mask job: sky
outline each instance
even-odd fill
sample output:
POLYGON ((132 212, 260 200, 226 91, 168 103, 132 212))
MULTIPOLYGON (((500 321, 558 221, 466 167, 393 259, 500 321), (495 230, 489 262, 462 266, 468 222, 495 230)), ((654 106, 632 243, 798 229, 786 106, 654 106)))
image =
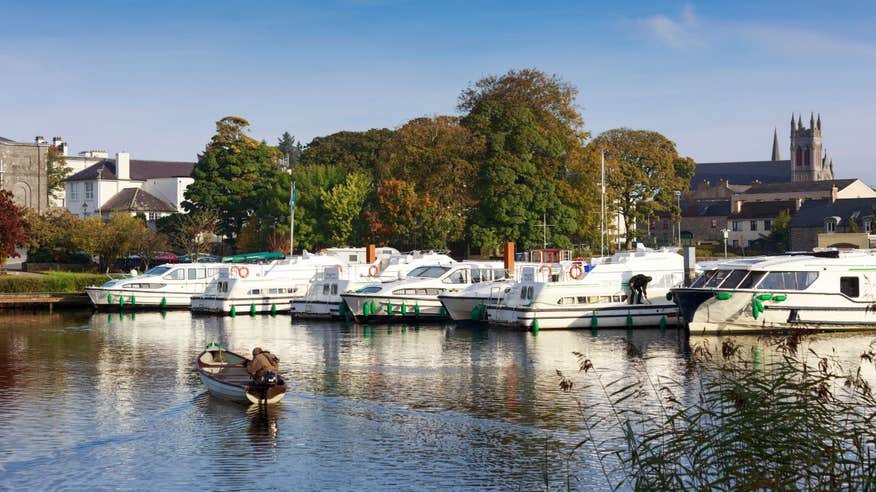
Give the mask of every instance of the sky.
POLYGON ((194 161, 215 130, 215 121, 232 114, 249 120, 253 136, 273 144, 285 130, 306 144, 313 138, 343 130, 399 127, 410 119, 424 115, 455 114, 459 92, 482 77, 521 68, 538 68, 575 85, 586 128, 594 135, 618 126, 659 131, 677 143, 679 152, 701 162, 763 160, 770 158, 773 130, 777 128, 782 158, 788 159, 791 113, 822 114, 824 147, 833 158, 837 177, 859 177, 876 186, 876 149, 869 148, 876 119, 876 2, 709 2, 460 1, 330 0, 318 2, 128 1, 30 2, 0 0, 0 136, 27 142, 37 135, 64 137, 72 154, 89 148, 131 152, 132 158, 194 161))

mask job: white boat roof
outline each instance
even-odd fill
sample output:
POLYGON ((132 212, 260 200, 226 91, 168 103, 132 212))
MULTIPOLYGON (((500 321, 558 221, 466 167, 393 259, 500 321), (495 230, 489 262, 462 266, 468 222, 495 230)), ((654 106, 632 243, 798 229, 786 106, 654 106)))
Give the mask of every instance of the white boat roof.
POLYGON ((876 249, 842 251, 834 250, 823 250, 806 253, 790 253, 785 255, 753 257, 732 259, 719 262, 713 268, 725 270, 733 269, 746 270, 785 271, 802 271, 817 268, 823 269, 830 268, 842 269, 853 268, 871 268, 876 270, 876 249))

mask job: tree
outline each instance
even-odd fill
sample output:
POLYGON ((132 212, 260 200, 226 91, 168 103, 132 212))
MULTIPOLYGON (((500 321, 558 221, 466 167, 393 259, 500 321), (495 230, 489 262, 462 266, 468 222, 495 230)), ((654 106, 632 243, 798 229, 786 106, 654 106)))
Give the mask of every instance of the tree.
POLYGON ((858 231, 858 225, 856 220, 856 216, 854 214, 849 217, 849 223, 848 232, 851 233, 857 233, 858 231))
POLYGON ((131 238, 130 252, 139 256, 143 264, 143 268, 148 270, 151 264, 152 259, 167 251, 169 245, 169 241, 166 235, 147 226, 137 231, 137 235, 131 238))
POLYGON ((381 157, 377 164, 377 180, 399 179, 414 184, 418 193, 423 194, 430 192, 433 198, 448 211, 451 222, 443 232, 445 239, 458 240, 463 238, 466 218, 477 202, 476 184, 478 168, 478 157, 484 152, 484 140, 482 136, 476 136, 467 128, 461 125, 459 117, 438 116, 430 118, 425 117, 413 119, 394 132, 381 151, 381 157))
POLYGON ((108 272, 114 266, 117 259, 124 258, 135 253, 137 238, 145 234, 147 228, 144 221, 123 212, 112 214, 106 223, 99 215, 81 219, 81 227, 73 232, 74 240, 81 250, 93 256, 100 256, 100 269, 108 272))
POLYGON ((769 237, 770 241, 776 245, 777 245, 777 252, 786 252, 789 248, 789 229, 791 218, 789 210, 786 209, 781 211, 771 225, 771 229, 769 237))
POLYGON ((393 134, 391 130, 385 129, 371 129, 363 132, 345 131, 335 133, 327 136, 314 138, 305 148, 300 159, 301 164, 312 165, 341 166, 349 170, 359 169, 372 173, 378 161, 381 148, 393 134))
POLYGON ((287 131, 278 139, 278 149, 281 155, 285 156, 288 161, 288 165, 291 167, 295 165, 299 162, 302 151, 303 153, 303 148, 300 142, 296 142, 295 138, 287 131))
POLYGON ((64 209, 51 209, 41 214, 32 210, 28 210, 27 221, 29 225, 28 261, 65 263, 69 261, 80 249, 71 232, 78 230, 81 226, 81 219, 64 209))
POLYGON ((296 248, 315 250, 329 245, 329 237, 330 233, 328 229, 329 214, 322 199, 322 192, 344 183, 347 173, 343 167, 317 164, 302 164, 291 169, 290 178, 296 185, 295 224, 295 240, 296 248))
POLYGON ((260 142, 247 135, 249 123, 241 117, 228 116, 217 122, 217 130, 204 152, 200 155, 191 175, 195 181, 186 189, 184 206, 188 212, 199 210, 213 210, 219 215, 219 231, 229 237, 236 237, 244 223, 254 216, 269 222, 288 215, 288 196, 289 184, 288 175, 281 172, 277 164, 279 155, 277 149, 260 142))
POLYGON ((390 178, 380 184, 374 210, 367 211, 366 215, 377 242, 404 250, 409 249, 441 249, 447 246, 446 238, 450 215, 428 194, 419 194, 412 183, 390 178))
POLYGON ((201 254, 209 251, 209 246, 214 242, 217 230, 218 216, 213 210, 199 210, 188 214, 174 214, 158 219, 156 225, 157 229, 167 237, 172 245, 182 251, 194 260, 201 254))
POLYGON ((552 226, 548 235, 552 245, 568 246, 577 227, 576 211, 560 200, 558 185, 566 176, 572 160, 588 136, 583 130, 583 120, 575 107, 576 88, 554 76, 549 76, 537 70, 527 69, 519 71, 513 70, 502 76, 488 76, 461 92, 458 108, 469 113, 462 119, 462 124, 485 141, 477 182, 480 201, 472 215, 470 232, 473 243, 494 248, 508 239, 526 247, 542 244, 542 234, 538 226, 545 214, 552 226))
POLYGON ((47 152, 46 162, 47 166, 47 188, 49 195, 64 189, 64 180, 70 173, 72 169, 66 166, 66 160, 58 147, 50 146, 47 152))
POLYGON ((631 249, 637 224, 644 224, 648 216, 661 211, 671 210, 678 216, 675 193, 687 191, 695 166, 694 161, 688 157, 680 157, 673 141, 654 131, 619 128, 604 132, 591 143, 595 153, 604 149, 606 162, 606 202, 621 215, 627 232, 625 245, 626 249, 631 249))
POLYGON ((22 247, 26 245, 28 240, 28 225, 25 215, 25 210, 14 203, 12 193, 4 190, 0 192, 0 267, 3 267, 9 257, 17 257, 16 247, 22 247))
POLYGON ((354 172, 347 175, 344 183, 335 186, 329 191, 322 190, 321 198, 328 214, 328 232, 331 243, 336 246, 347 246, 352 244, 354 225, 355 220, 363 216, 363 206, 371 188, 372 181, 368 174, 360 172, 354 172))

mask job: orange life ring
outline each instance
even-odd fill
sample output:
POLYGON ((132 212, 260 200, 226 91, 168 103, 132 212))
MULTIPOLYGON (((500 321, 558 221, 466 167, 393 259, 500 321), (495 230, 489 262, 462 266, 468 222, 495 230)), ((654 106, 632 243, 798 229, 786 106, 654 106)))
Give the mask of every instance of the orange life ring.
POLYGON ((231 266, 229 270, 229 274, 232 275, 236 275, 238 271, 239 267, 237 266, 231 266))
POLYGON ((343 266, 340 264, 336 264, 335 267, 340 271, 338 272, 343 272, 343 266))
POLYGON ((574 280, 580 280, 583 276, 583 268, 578 264, 573 264, 569 271, 569 276, 574 280))
POLYGON ((244 266, 242 266, 238 268, 238 274, 240 278, 247 278, 249 274, 249 272, 248 267, 244 266))
POLYGON ((379 267, 375 264, 374 264, 369 267, 369 271, 368 272, 370 277, 376 277, 379 273, 379 267))
POLYGON ((579 262, 580 263, 584 262, 584 258, 579 256, 574 259, 575 262, 579 262))
POLYGON ((552 267, 549 265, 545 265, 547 264, 543 265, 539 268, 539 273, 543 272, 546 269, 548 273, 548 275, 552 275, 552 267))

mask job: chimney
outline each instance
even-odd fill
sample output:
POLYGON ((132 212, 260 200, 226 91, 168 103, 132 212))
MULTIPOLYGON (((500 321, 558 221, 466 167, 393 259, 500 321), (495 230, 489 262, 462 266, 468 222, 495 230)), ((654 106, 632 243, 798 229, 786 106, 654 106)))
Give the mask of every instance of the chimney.
POLYGON ((44 144, 47 142, 43 136, 36 136, 35 138, 35 142, 37 145, 44 144))
POLYGON ((53 137, 52 142, 52 146, 56 148, 62 156, 67 156, 67 151, 68 147, 61 137, 53 137))
POLYGON ((743 205, 743 201, 737 199, 734 203, 734 213, 738 214, 741 213, 742 205, 743 205))
POLYGON ((129 153, 125 152, 120 152, 116 154, 116 175, 119 180, 128 180, 131 178, 130 171, 130 157, 129 153))

